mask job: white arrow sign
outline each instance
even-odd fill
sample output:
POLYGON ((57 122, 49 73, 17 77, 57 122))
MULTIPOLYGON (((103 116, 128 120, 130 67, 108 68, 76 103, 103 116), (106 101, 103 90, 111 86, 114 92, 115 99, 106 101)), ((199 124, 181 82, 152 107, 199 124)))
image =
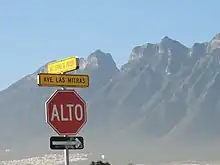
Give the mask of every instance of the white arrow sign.
POLYGON ((55 145, 59 145, 70 146, 74 145, 77 149, 78 148, 82 145, 81 141, 77 138, 75 139, 73 140, 75 141, 53 141, 52 144, 55 145))
POLYGON ((75 140, 75 147, 78 148, 82 145, 81 141, 77 138, 75 140))

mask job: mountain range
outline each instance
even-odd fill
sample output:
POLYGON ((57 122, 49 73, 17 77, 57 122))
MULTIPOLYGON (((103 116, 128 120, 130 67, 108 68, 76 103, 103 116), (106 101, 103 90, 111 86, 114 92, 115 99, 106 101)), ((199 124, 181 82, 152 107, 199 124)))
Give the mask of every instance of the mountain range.
MULTIPOLYGON (((97 50, 90 54, 87 59, 80 58, 80 69, 73 73, 85 73, 90 75, 90 88, 86 89, 76 89, 86 101, 88 106, 88 121, 81 134, 90 139, 110 139, 137 138, 141 141, 161 141, 166 143, 173 142, 219 141, 220 135, 220 34, 216 34, 211 40, 203 43, 195 43, 190 49, 179 42, 166 36, 158 44, 147 43, 143 45, 134 47, 131 52, 128 62, 119 68, 110 53, 105 53, 101 50, 97 50)), ((28 146, 39 146, 38 142, 41 142, 42 147, 48 148, 48 136, 55 133, 45 123, 44 103, 55 88, 39 87, 36 82, 36 75, 41 72, 47 72, 47 63, 35 72, 22 78, 4 90, 0 92, 0 108, 1 112, 0 121, 0 126, 1 134, 0 139, 3 143, 0 144, 1 149, 9 148, 24 147, 23 143, 28 146)))

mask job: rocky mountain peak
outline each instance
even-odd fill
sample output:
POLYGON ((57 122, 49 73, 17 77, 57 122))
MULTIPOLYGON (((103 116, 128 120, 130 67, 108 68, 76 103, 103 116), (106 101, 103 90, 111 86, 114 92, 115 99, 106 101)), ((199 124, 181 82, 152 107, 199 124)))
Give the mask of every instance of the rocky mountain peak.
POLYGON ((160 43, 156 44, 148 43, 141 46, 136 46, 136 47, 132 49, 131 54, 129 58, 129 61, 138 60, 142 58, 142 57, 146 57, 148 58, 152 56, 152 55, 168 53, 172 51, 172 52, 183 51, 185 51, 184 52, 188 50, 188 48, 179 42, 170 38, 167 36, 166 36, 161 39, 160 43))
POLYGON ((220 33, 217 33, 209 43, 208 42, 207 52, 211 53, 216 49, 220 48, 220 33))
POLYGON ((79 61, 79 69, 82 70, 86 68, 87 62, 84 58, 80 58, 79 61))
POLYGON ((141 46, 136 46, 132 51, 129 59, 128 64, 124 65, 121 70, 125 70, 127 71, 134 67, 139 68, 144 68, 148 65, 161 72, 162 73, 169 73, 169 74, 178 72, 185 64, 184 64, 187 60, 187 54, 189 53, 189 49, 178 41, 172 39, 167 36, 166 36, 162 38, 160 42, 155 44, 149 43, 145 44, 141 46), (134 64, 137 63, 139 64, 134 64))
POLYGON ((157 44, 147 43, 141 46, 136 46, 136 47, 132 49, 131 54, 129 58, 129 61, 138 60, 145 56, 151 56, 158 52, 158 46, 157 44))
POLYGON ((161 40, 161 42, 169 42, 170 43, 175 41, 167 36, 164 36, 161 40))
POLYGON ((220 33, 217 33, 213 39, 214 40, 220 40, 220 33))
POLYGON ((175 44, 177 45, 178 44, 183 45, 181 43, 168 37, 169 36, 166 36, 162 38, 160 42, 160 44, 166 44, 167 46, 171 46, 175 44))
POLYGON ((211 51, 216 49, 219 48, 220 48, 220 33, 216 34, 212 39, 212 41, 211 39, 208 45, 209 45, 209 50, 211 50, 211 51))
POLYGON ((167 36, 166 36, 162 38, 160 43, 159 44, 159 53, 165 53, 169 51, 170 50, 184 50, 189 49, 178 41, 176 40, 174 40, 172 39, 167 36))
POLYGON ((96 58, 98 62, 101 60, 105 59, 109 58, 107 59, 111 58, 112 59, 111 55, 109 53, 105 53, 99 49, 96 50, 89 55, 87 59, 87 61, 89 61, 93 59, 94 58, 96 58))
POLYGON ((86 61, 87 67, 91 68, 106 67, 110 67, 117 68, 116 64, 110 53, 105 53, 103 52, 99 49, 97 49, 97 50, 90 54, 87 59, 86 61))

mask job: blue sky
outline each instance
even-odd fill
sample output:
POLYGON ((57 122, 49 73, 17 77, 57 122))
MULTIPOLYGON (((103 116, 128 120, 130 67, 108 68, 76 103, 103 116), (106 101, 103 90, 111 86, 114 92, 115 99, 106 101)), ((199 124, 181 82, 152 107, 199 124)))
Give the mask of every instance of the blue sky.
POLYGON ((189 0, 119 0, 18 0, 0 0, 0 52, 1 62, 0 66, 1 72, 0 90, 5 88, 25 75, 30 74, 49 61, 75 55, 81 57, 86 57, 92 52, 97 49, 101 49, 102 51, 111 53, 116 61, 118 65, 125 63, 133 47, 149 42, 155 43, 160 41, 163 36, 168 36, 179 41, 188 46, 195 42, 202 42, 212 39, 216 33, 220 32, 219 11, 220 1, 211 0, 207 1, 189 0))

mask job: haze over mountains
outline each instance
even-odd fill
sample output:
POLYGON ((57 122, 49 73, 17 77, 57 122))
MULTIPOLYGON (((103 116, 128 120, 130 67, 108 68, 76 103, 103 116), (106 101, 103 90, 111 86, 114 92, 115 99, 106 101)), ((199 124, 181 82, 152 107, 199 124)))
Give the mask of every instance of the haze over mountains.
MULTIPOLYGON (((81 66, 77 73, 88 73, 91 78, 90 89, 76 89, 88 103, 88 121, 82 133, 89 139, 110 139, 137 138, 142 141, 153 141, 157 140, 168 143, 181 142, 217 142, 220 137, 220 47, 220 34, 218 34, 211 40, 204 43, 195 43, 190 49, 179 42, 167 37, 162 38, 160 42, 156 44, 149 43, 133 48, 130 56, 128 62, 119 69, 111 55, 98 50, 89 55, 87 59, 81 59, 81 66)), ((0 140, 4 142, 0 144, 1 149, 17 147, 24 143, 29 145, 36 141, 36 145, 42 144, 42 147, 48 148, 48 140, 49 134, 55 134, 45 122, 44 103, 55 88, 38 87, 36 83, 36 75, 40 72, 46 72, 46 64, 34 73, 23 78, 13 84, 8 88, 0 92, 0 107, 1 111, 0 122, 1 135, 0 140)))

